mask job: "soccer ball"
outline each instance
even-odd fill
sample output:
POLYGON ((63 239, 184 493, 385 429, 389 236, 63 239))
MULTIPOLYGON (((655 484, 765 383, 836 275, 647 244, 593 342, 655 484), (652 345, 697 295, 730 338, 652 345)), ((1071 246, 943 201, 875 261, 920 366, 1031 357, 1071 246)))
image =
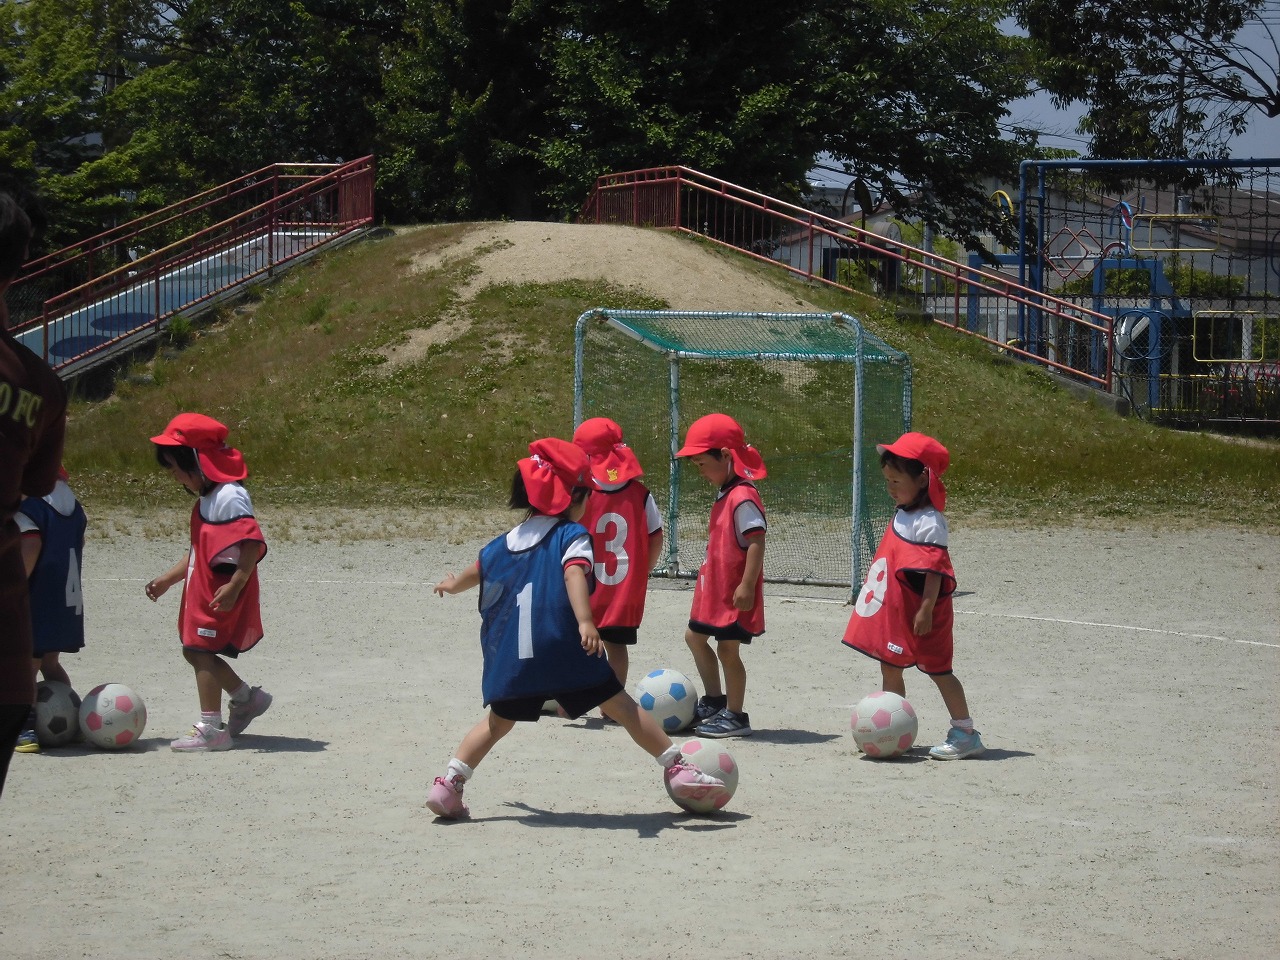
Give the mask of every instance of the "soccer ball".
POLYGON ((132 745, 140 736, 146 724, 147 712, 143 700, 127 686, 117 683, 106 683, 93 688, 85 697, 80 707, 79 717, 81 729, 86 739, 96 746, 105 749, 120 749, 132 745))
POLYGON ((885 691, 877 691, 865 697, 856 706, 850 719, 853 738, 860 751, 871 757, 882 759, 898 756, 907 752, 914 743, 918 729, 918 720, 912 705, 899 695, 885 691))
POLYGON ((697 690, 687 676, 670 669, 656 669, 641 678, 635 686, 635 698, 640 707, 648 711, 667 734, 682 730, 692 723, 698 698, 697 690))
POLYGON ((80 697, 69 685, 60 681, 41 680, 37 687, 35 731, 40 745, 44 747, 54 747, 66 745, 74 740, 80 732, 79 721, 80 697))
POLYGON ((739 779, 739 769, 735 760, 719 739, 693 738, 681 745, 681 752, 684 761, 695 766, 703 772, 722 781, 727 789, 718 807, 712 800, 684 800, 675 798, 669 783, 666 784, 668 793, 677 805, 693 813, 712 813, 723 808, 736 792, 739 779))

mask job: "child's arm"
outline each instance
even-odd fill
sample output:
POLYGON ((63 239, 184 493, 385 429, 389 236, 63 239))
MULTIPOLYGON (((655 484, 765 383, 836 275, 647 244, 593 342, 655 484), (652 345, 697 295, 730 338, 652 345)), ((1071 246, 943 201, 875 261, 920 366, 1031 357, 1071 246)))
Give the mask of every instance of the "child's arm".
POLYGON ((588 653, 603 657, 605 651, 604 645, 595 626, 590 607, 590 595, 587 577, 587 567, 580 563, 572 563, 564 569, 564 580, 570 604, 578 623, 582 648, 588 653))
POLYGON ((21 553, 27 577, 31 576, 39 559, 42 547, 43 539, 38 530, 30 533, 24 533, 21 539, 21 553))
POLYGON ((154 602, 168 590, 173 585, 185 579, 190 557, 190 550, 188 550, 183 559, 167 571, 146 584, 145 589, 146 596, 154 602))
POLYGON ((460 593, 479 585, 480 579, 479 566, 477 562, 459 574, 450 573, 432 588, 438 596, 460 593))
POLYGON ((740 611, 748 611, 753 608, 755 600, 755 589, 762 572, 765 543, 765 532, 761 532, 749 534, 746 555, 746 561, 742 580, 733 593, 733 606, 740 611))
POLYGON ((650 570, 651 573, 657 566, 662 554, 662 550, 664 543, 664 532, 661 528, 649 534, 650 570))
POLYGON ((933 612, 940 590, 942 579, 940 574, 936 572, 927 572, 925 576, 924 587, 920 606, 917 610, 913 620, 913 633, 918 636, 922 636, 930 632, 933 626, 933 612))
POLYGON ((209 604, 210 608, 219 611, 230 610, 235 604, 244 587, 249 580, 262 555, 261 545, 259 541, 245 540, 239 543, 239 553, 236 570, 227 582, 216 590, 209 604))

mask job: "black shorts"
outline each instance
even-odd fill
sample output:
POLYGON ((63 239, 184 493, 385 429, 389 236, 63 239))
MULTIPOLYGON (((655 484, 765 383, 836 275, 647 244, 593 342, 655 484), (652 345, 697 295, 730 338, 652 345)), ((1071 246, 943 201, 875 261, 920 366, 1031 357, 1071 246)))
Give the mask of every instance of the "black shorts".
POLYGON ((752 643, 753 635, 748 632, 737 622, 727 627, 718 627, 691 619, 688 624, 689 629, 695 633, 708 636, 718 641, 736 641, 746 644, 752 643))
POLYGON ((537 722, 540 718, 544 704, 549 699, 557 701, 571 719, 577 719, 622 692, 624 688, 615 676, 611 675, 608 680, 590 688, 547 696, 517 698, 490 702, 489 707, 498 716, 506 720, 537 722))
POLYGON ((623 645, 636 645, 638 638, 638 627, 599 627, 599 633, 602 640, 608 643, 623 645))

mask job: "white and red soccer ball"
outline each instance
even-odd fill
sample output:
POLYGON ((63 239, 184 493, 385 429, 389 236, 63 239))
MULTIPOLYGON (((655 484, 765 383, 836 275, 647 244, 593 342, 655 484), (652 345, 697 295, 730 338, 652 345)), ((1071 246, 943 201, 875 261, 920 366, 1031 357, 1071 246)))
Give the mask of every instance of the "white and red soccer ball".
POLYGON ((98 747, 105 749, 120 749, 128 747, 135 743, 144 730, 147 718, 146 703, 132 690, 123 684, 107 683, 95 687, 83 698, 79 713, 80 728, 86 740, 98 747))
POLYGON ((719 801, 679 799, 672 793, 671 786, 667 782, 667 792, 677 805, 693 813, 713 813, 724 808, 736 791, 739 779, 739 769, 736 761, 720 740, 705 738, 693 738, 681 745, 682 758, 703 772, 722 781, 728 791, 720 796, 719 801))
POLYGON ((680 672, 669 669, 655 669, 640 679, 635 686, 634 693, 638 705, 652 715, 665 732, 669 734, 685 729, 693 722, 698 696, 698 692, 690 679, 680 672))
POLYGON ((859 750, 871 758, 884 759, 898 756, 907 752, 914 744, 918 730, 918 719, 912 705, 900 695, 885 691, 877 691, 865 697, 855 706, 851 719, 852 736, 859 750))

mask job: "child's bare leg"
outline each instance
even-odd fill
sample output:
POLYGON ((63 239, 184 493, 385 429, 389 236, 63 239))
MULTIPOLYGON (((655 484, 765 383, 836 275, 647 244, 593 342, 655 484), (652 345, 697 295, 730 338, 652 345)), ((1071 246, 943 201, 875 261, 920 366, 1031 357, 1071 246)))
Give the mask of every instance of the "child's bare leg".
POLYGON ((494 745, 514 728, 516 722, 500 717, 490 710, 485 718, 475 725, 464 737, 457 750, 456 759, 474 769, 484 758, 494 745))
POLYGON ((184 648, 184 657, 195 671, 197 687, 201 711, 206 713, 221 712, 221 695, 224 690, 229 693, 236 691, 243 685, 243 681, 231 666, 224 659, 213 653, 184 648))
POLYGON ((59 653, 51 653, 41 656, 39 664, 39 671, 44 680, 54 682, 61 682, 71 686, 69 675, 59 661, 59 653))
POLYGON ((720 670, 716 652, 710 648, 709 635, 697 633, 690 629, 686 629, 685 639, 693 657, 703 688, 704 696, 715 697, 724 695, 721 683, 720 670))
POLYGON ((455 819, 469 816, 469 809, 462 799, 464 786, 474 773, 474 769, 497 742, 514 728, 515 721, 499 717, 491 708, 485 717, 465 735, 457 750, 455 757, 450 761, 445 776, 437 778, 429 791, 425 806, 444 819, 455 819))
POLYGON ((604 645, 609 664, 618 680, 625 689, 629 670, 629 645, 605 641, 604 645))
POLYGON ((671 738, 665 733, 649 711, 639 709, 634 699, 624 691, 616 694, 601 705, 602 712, 623 726, 635 742, 654 757, 659 757, 671 748, 673 744, 671 738))
POLYGON ((736 713, 742 713, 745 700, 747 672, 740 655, 741 642, 734 640, 720 640, 717 645, 716 655, 720 666, 723 670, 728 709, 736 713))
POLYGON ((904 669, 882 662, 881 666, 882 678, 882 690, 904 697, 906 690, 905 686, 904 669))
POLYGON ((964 690, 962 684, 954 674, 931 675, 937 686, 952 720, 968 719, 970 715, 964 690))

